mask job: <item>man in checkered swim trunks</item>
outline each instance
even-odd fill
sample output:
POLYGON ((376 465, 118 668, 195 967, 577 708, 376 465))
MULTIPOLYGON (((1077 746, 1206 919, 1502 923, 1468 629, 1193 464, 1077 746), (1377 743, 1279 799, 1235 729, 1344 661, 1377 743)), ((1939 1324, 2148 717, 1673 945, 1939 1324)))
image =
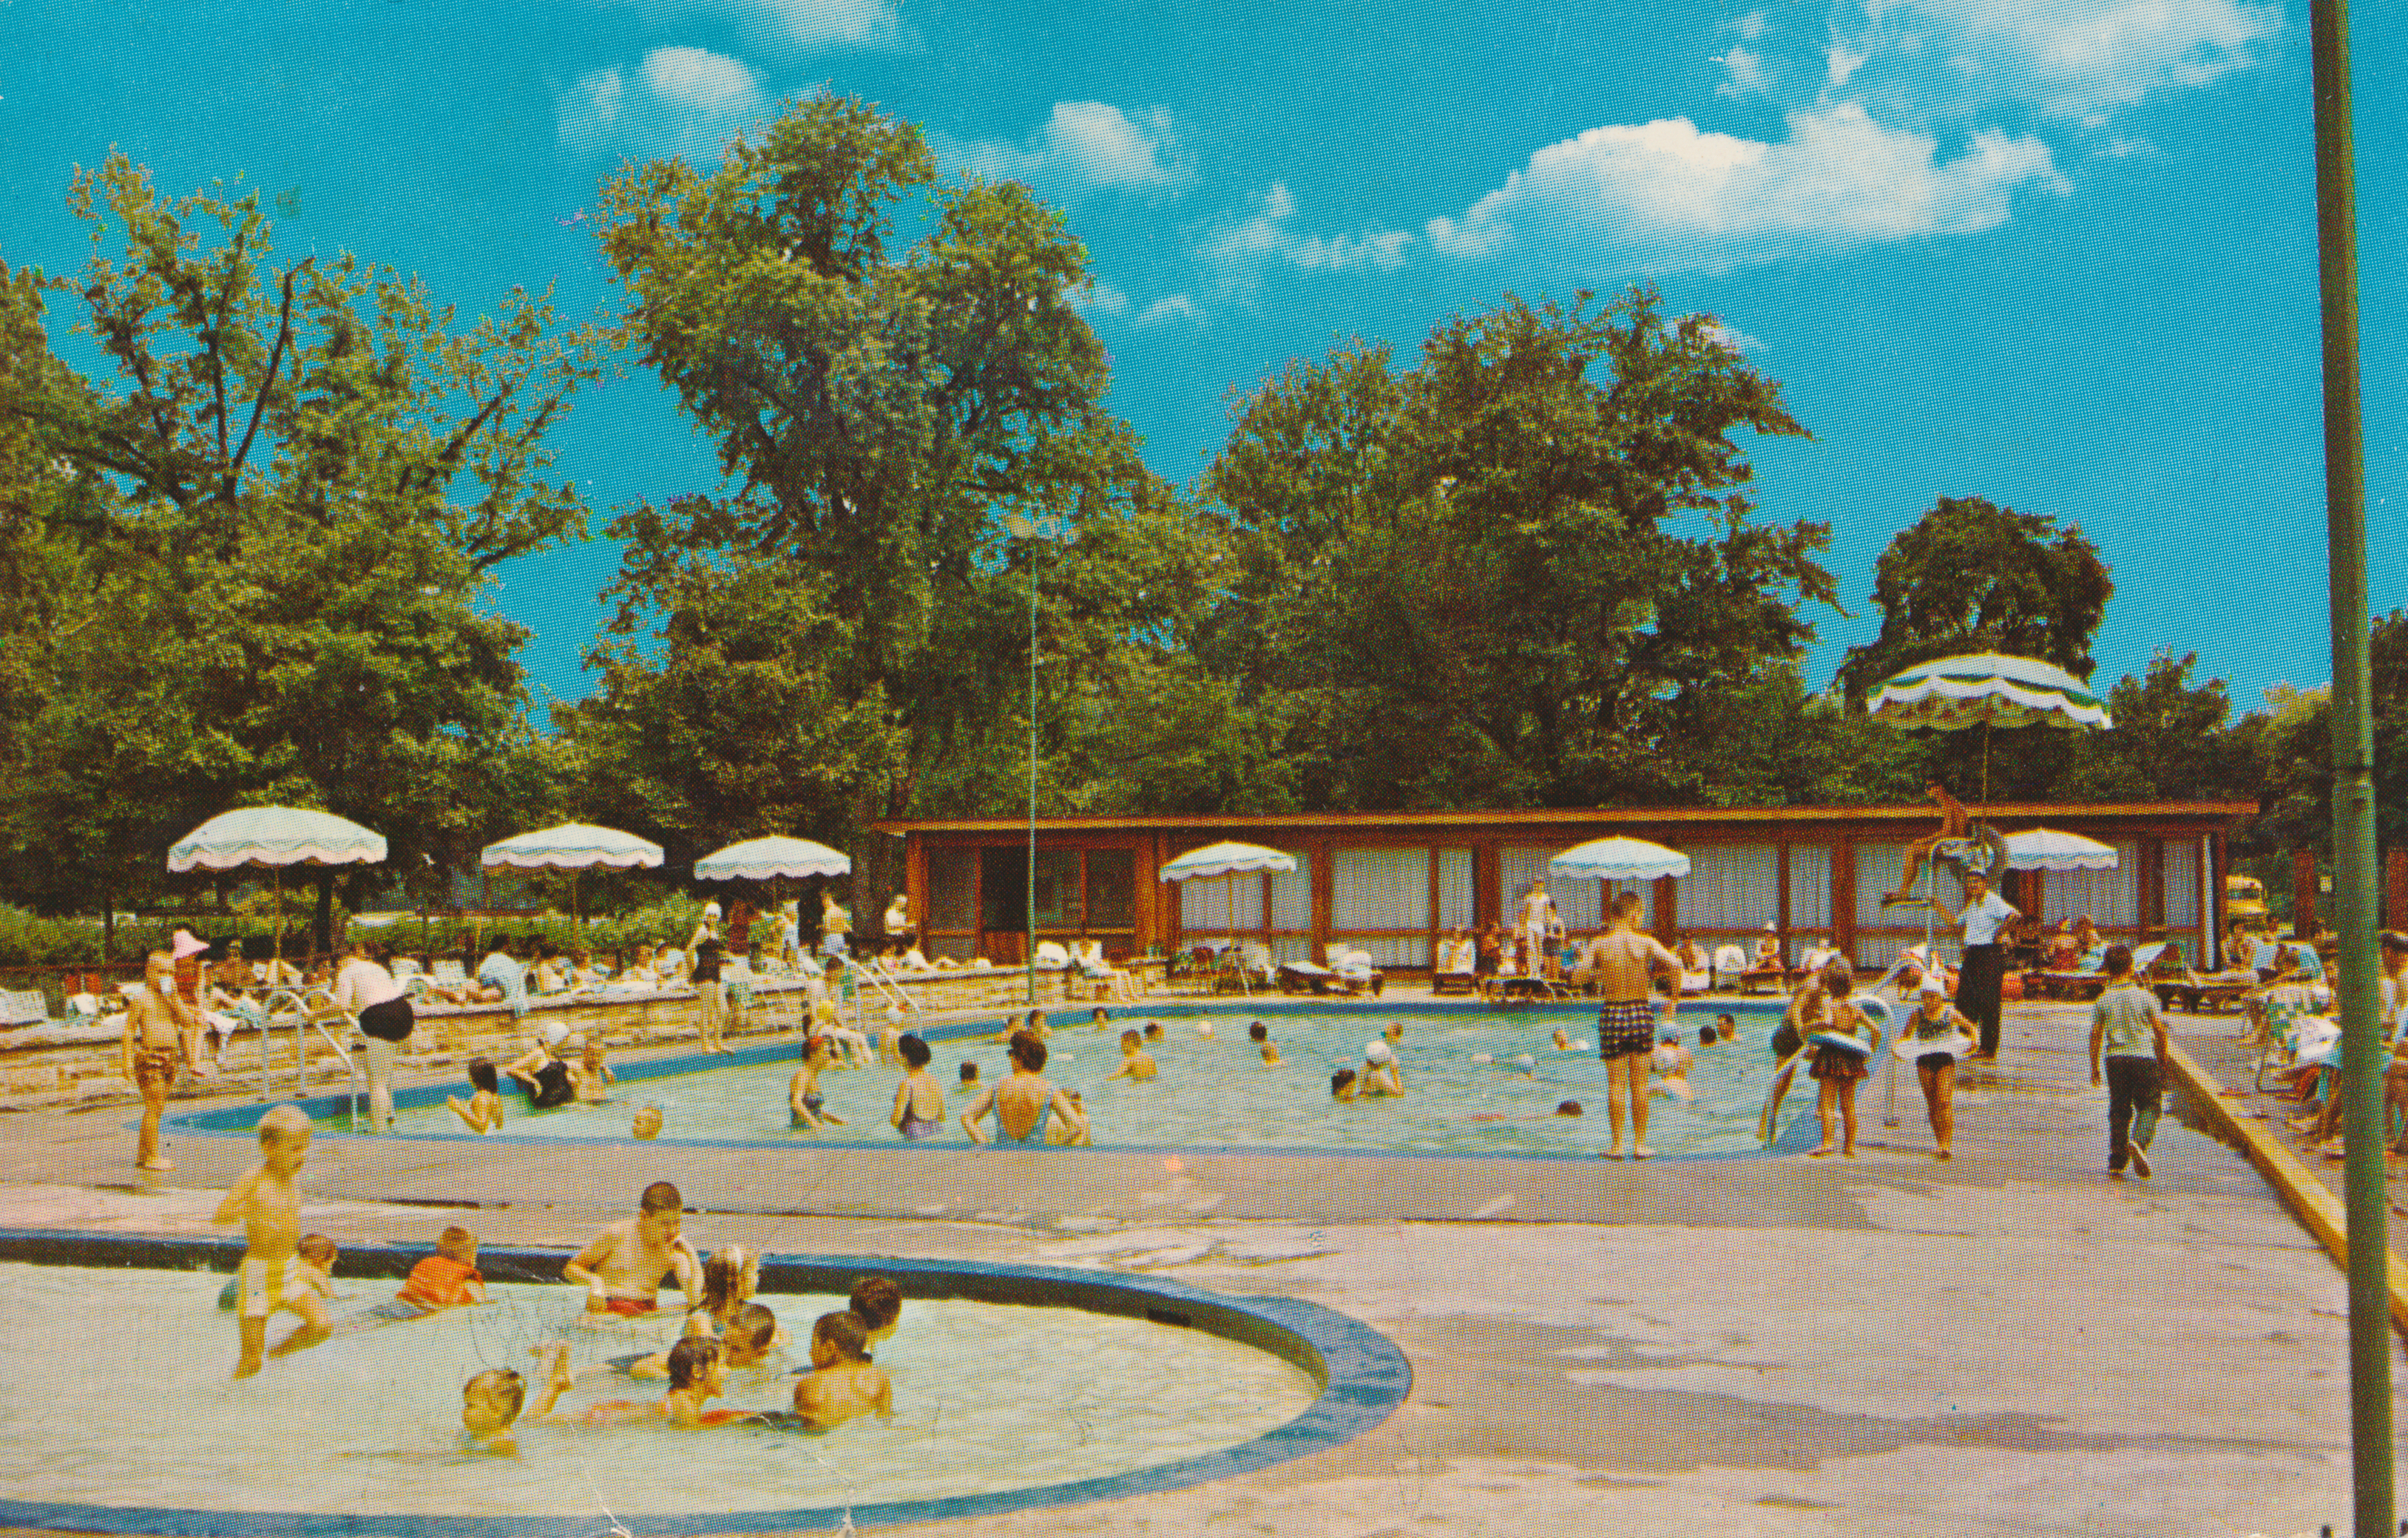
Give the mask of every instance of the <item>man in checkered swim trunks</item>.
POLYGON ((1612 1143, 1602 1157, 1621 1161, 1624 1109, 1627 1100, 1633 1133, 1632 1156, 1641 1161, 1653 1157, 1645 1139, 1649 1108, 1649 1056, 1655 1041, 1656 1013, 1649 998, 1651 977, 1668 975, 1678 989, 1680 959, 1656 940, 1635 928, 1643 903, 1636 891, 1625 891, 1612 902, 1608 932, 1587 942, 1580 958, 1579 971, 1598 982, 1602 998, 1598 1022, 1598 1047, 1607 1065, 1609 1118, 1612 1143))

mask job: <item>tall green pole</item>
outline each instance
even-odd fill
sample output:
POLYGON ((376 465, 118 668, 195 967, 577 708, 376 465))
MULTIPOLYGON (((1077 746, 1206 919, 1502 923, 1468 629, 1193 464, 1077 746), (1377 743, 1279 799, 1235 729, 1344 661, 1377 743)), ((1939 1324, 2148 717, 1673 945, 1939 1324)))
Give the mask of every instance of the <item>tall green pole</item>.
POLYGON ((2376 875, 2362 451, 2358 364, 2353 151, 2345 0, 2311 0, 2314 68, 2332 666, 2333 824, 2343 1031, 2354 1510, 2356 1538, 2394 1538, 2393 1434, 2387 1286, 2388 1222, 2383 1160, 2382 1074, 2386 1052, 2377 1018, 2376 875))
POLYGON ((1039 539, 1033 534, 1029 541, 1029 736, 1026 896, 1026 933, 1024 940, 1027 1003, 1032 1009, 1037 1003, 1034 954, 1037 945, 1035 890, 1037 831, 1037 784, 1038 752, 1037 697, 1038 665, 1037 637, 1038 572, 1039 539))

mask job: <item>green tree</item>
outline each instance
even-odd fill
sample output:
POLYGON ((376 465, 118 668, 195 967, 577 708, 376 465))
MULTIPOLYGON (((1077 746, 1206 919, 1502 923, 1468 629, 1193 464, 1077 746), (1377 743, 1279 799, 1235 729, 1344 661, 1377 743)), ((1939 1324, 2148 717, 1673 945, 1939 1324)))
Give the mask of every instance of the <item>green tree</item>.
MULTIPOLYGON (((234 805, 272 800, 324 807, 385 833, 394 862, 353 882, 421 881, 548 796, 543 748, 524 720, 518 626, 476 607, 493 564, 581 531, 583 508, 572 487, 552 482, 546 433, 596 366, 587 333, 556 334, 549 303, 520 293, 465 329, 416 282, 346 255, 278 266, 256 195, 159 199, 137 166, 115 155, 73 182, 68 206, 93 228, 94 253, 79 280, 29 280, 79 299, 84 331, 113 377, 88 382, 51 367, 0 398, 0 419, 80 490, 49 523, 82 614, 43 656, 40 706, 0 726, 0 763, 13 777, 9 833, 25 868, 73 876, 98 861, 130 879, 196 821, 234 805)), ((318 879, 322 940, 336 878, 318 879)))
POLYGON ((2251 743, 2231 728, 2226 685, 2220 677, 2191 683, 2196 653, 2175 656, 2170 648, 2160 648, 2142 677, 2124 676, 2104 697, 2114 725, 2111 731, 2080 733, 2055 794, 2064 800, 2092 802, 2256 799, 2260 779, 2251 743))
MULTIPOLYGON (((2261 813, 2235 842, 2250 871, 2266 882, 2271 899, 2290 890, 2290 851, 2307 847, 2330 863, 2332 819, 2331 702, 2329 689, 2303 691, 2280 687, 2268 690, 2268 708, 2244 719, 2235 735, 2254 752, 2261 813)), ((2369 629, 2376 837, 2380 847, 2408 847, 2408 607, 2373 619, 2369 629)))
POLYGON ((1584 291, 1570 306, 1518 300, 1440 325, 1413 367, 1398 372, 1384 347, 1356 343, 1320 364, 1296 364, 1240 404, 1231 439, 1206 475, 1202 491, 1236 531, 1238 577, 1201 646, 1209 666, 1244 683, 1248 702, 1284 725, 1303 803, 1325 807, 1698 801, 1723 765, 1699 729, 1715 692, 1748 686, 1798 657, 1813 632, 1796 605, 1832 598, 1831 579, 1814 559, 1828 536, 1821 525, 1756 523, 1737 432, 1802 435, 1773 382, 1752 369, 1708 317, 1665 318, 1658 295, 1643 287, 1601 306, 1584 291))

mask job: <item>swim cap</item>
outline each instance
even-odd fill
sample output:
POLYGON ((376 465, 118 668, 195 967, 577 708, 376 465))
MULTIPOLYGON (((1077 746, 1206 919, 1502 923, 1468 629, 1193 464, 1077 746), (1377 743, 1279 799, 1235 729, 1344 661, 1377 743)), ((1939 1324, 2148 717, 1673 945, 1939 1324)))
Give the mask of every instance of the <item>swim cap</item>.
POLYGON ((1389 1045, 1383 1039, 1376 1039, 1367 1045, 1365 1055, 1367 1061, 1373 1063, 1384 1063, 1390 1061, 1393 1055, 1389 1045))
POLYGON ((556 1047, 568 1039, 568 1028, 555 1020, 543 1028, 543 1044, 547 1047, 556 1047))
POLYGON ((722 910, 719 903, 713 901, 706 904, 702 911, 706 918, 716 919, 722 917, 722 910))

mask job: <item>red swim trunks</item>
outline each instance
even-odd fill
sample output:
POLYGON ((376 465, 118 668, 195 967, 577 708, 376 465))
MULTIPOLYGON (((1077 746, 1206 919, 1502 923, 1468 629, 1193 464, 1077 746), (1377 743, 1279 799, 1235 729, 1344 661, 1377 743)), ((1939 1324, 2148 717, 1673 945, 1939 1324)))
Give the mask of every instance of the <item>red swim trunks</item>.
POLYGON ((606 1301, 606 1311, 612 1315, 624 1317, 639 1317, 647 1316, 656 1311, 656 1303, 652 1301, 610 1296, 606 1301))

